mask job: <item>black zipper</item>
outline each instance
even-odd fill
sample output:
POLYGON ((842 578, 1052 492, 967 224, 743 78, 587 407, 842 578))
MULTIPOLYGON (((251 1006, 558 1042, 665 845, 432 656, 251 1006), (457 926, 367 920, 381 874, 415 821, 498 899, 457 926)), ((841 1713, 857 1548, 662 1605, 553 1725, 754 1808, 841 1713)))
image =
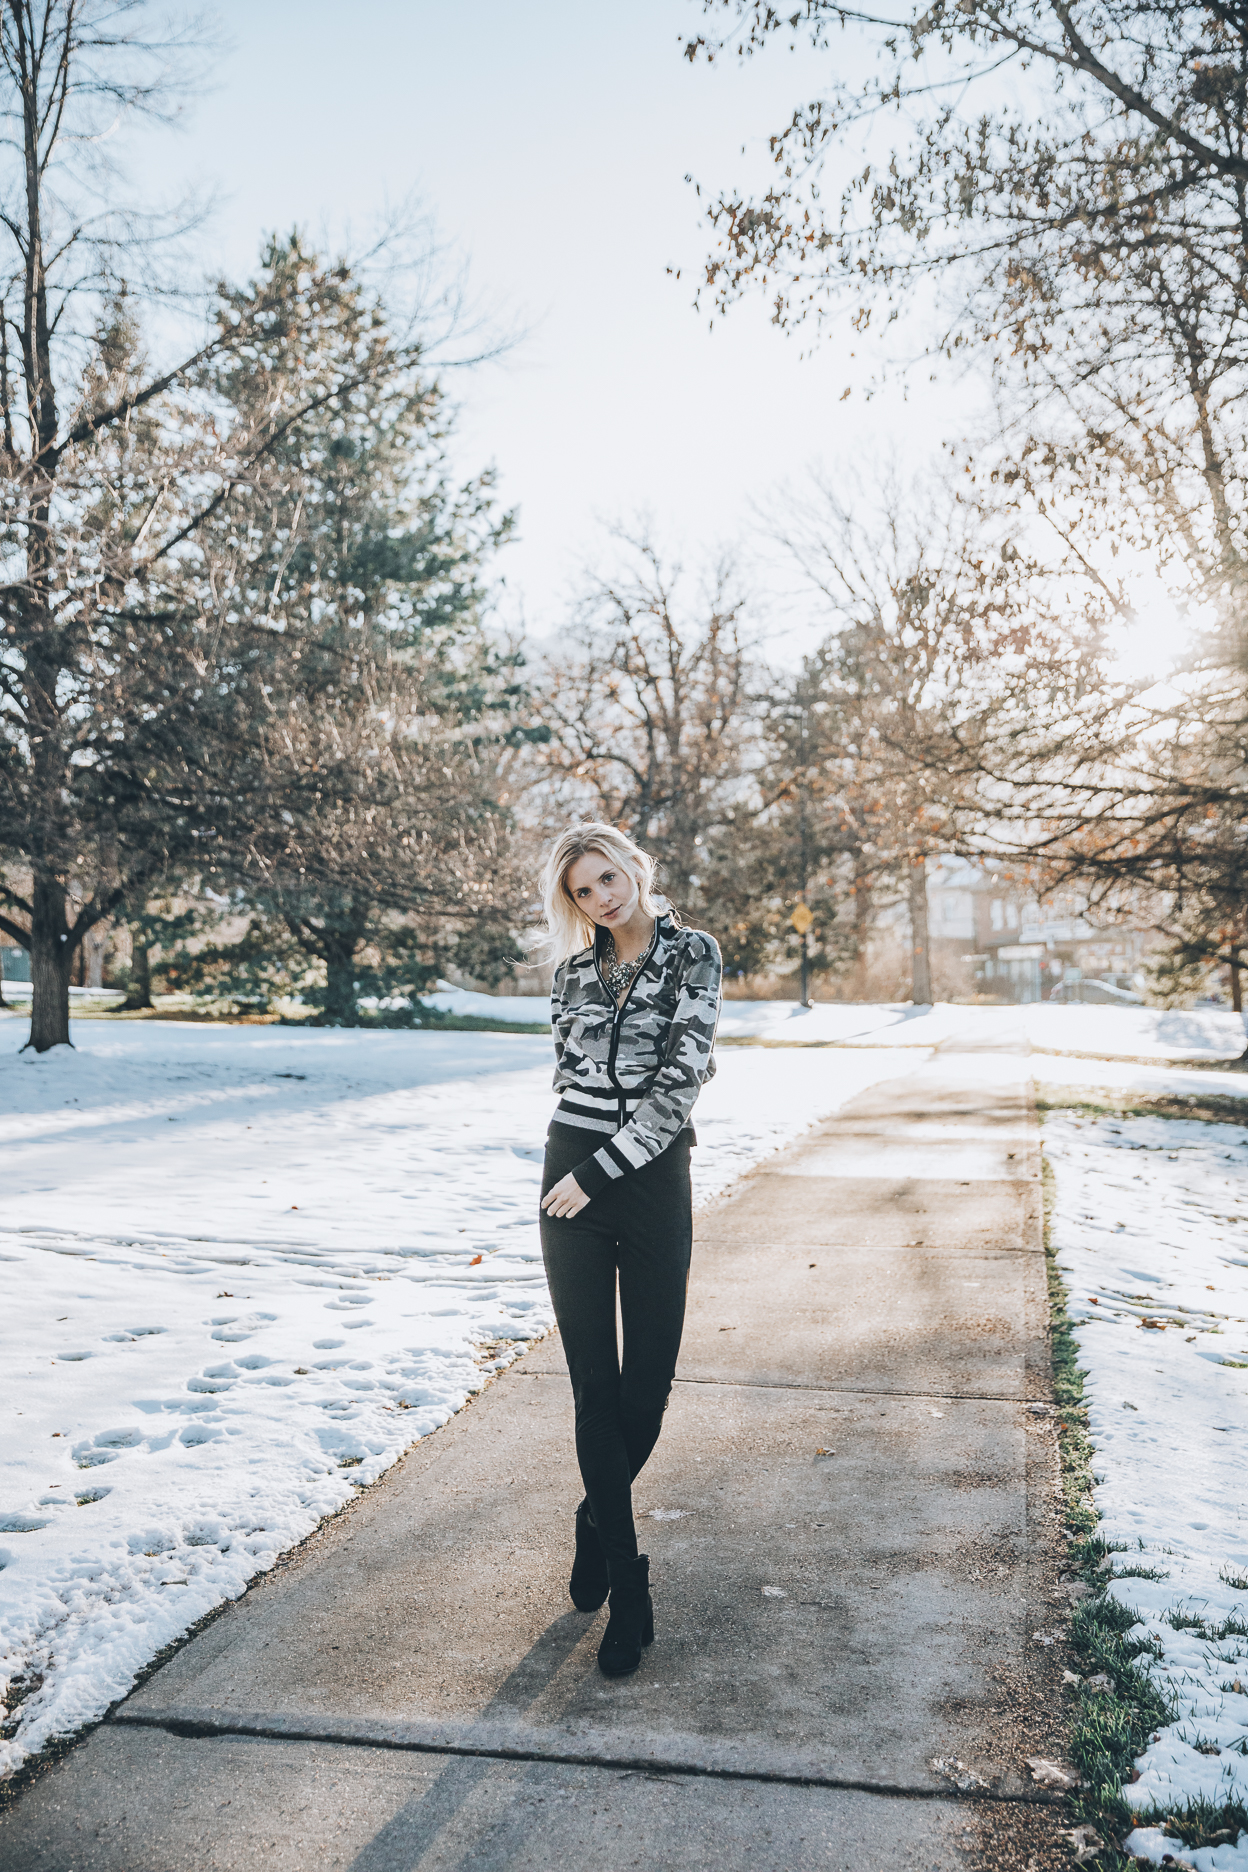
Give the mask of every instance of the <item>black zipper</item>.
MULTIPOLYGON (((622 1003, 616 1004, 607 1064, 607 1076, 616 1090, 618 1105, 617 1111, 619 1127, 623 1129, 627 1121, 625 1090, 616 1077, 614 1069, 623 1017, 635 986, 648 965, 658 941, 660 920, 656 917, 650 943, 633 976, 622 1003)), ((604 989, 614 1002, 599 963, 597 942, 595 944, 595 968, 604 989)))

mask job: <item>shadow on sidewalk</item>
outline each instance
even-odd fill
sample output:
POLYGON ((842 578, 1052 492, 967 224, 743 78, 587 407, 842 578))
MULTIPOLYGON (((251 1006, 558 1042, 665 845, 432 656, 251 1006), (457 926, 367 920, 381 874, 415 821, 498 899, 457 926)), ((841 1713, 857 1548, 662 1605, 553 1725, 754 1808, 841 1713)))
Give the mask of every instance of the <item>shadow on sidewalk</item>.
MULTIPOLYGON (((499 1756, 452 1757, 431 1788, 403 1807, 368 1843, 350 1864, 349 1872, 400 1872, 419 1863, 436 1839, 458 1815, 481 1784, 499 1767, 499 1756)), ((568 1611, 550 1624, 477 1716, 482 1721, 522 1713, 531 1706, 549 1686, 589 1631, 592 1616, 568 1611)))

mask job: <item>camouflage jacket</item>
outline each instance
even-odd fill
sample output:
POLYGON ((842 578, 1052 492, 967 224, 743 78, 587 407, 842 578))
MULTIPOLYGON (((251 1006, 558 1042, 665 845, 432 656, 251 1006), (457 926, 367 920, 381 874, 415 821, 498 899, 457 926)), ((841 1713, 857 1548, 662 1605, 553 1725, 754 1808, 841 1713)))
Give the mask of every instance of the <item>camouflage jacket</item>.
POLYGON ((618 1008, 601 972, 599 960, 607 932, 599 928, 594 946, 570 957, 557 969, 552 990, 552 1028, 556 1052, 555 1089, 562 1094, 553 1122, 585 1131, 587 1147, 599 1136, 604 1139, 572 1174, 589 1198, 659 1155, 685 1128, 703 1082, 714 1074, 713 1046, 720 1005, 721 958, 711 935, 681 927, 665 916, 656 919, 654 933, 622 1006, 618 1008))

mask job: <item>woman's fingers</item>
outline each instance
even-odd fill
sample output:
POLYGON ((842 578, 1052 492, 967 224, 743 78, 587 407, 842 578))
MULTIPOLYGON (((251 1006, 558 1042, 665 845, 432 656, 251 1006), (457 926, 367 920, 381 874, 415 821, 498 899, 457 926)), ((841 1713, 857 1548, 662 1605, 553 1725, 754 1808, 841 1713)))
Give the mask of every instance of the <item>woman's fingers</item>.
POLYGON ((578 1199, 566 1196, 546 1200, 542 1205, 551 1217, 562 1218, 574 1216, 586 1205, 587 1199, 578 1199))
POLYGON ((553 1186, 541 1200, 541 1208, 554 1218, 564 1218, 573 1216, 586 1206, 589 1199, 584 1195, 572 1174, 569 1173, 553 1186))

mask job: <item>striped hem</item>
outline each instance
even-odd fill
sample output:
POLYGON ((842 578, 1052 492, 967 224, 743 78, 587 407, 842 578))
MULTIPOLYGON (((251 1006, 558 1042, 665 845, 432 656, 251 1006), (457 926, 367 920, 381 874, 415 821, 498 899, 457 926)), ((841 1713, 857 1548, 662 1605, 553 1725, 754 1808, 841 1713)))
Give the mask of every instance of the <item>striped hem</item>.
MULTIPOLYGON (((621 1129, 620 1100, 615 1093, 580 1087, 563 1091, 553 1121, 565 1126, 609 1136, 615 1135, 621 1129)), ((641 1095, 634 1095, 623 1100, 625 1124, 632 1118, 641 1102, 641 1095)))
MULTIPOLYGON (((609 1106, 613 1108, 617 1105, 620 1095, 615 1089, 573 1084, 557 1088, 563 1101, 573 1101, 586 1107, 609 1106)), ((625 1089, 623 1095, 627 1103, 637 1105, 646 1095, 646 1088, 625 1089)))
POLYGON ((617 1121, 594 1117, 590 1117, 570 1109, 561 1104, 553 1115, 551 1122, 560 1126, 609 1135, 613 1135, 619 1127, 617 1121))
MULTIPOLYGON (((611 1136, 621 1129, 621 1101, 615 1093, 579 1088, 563 1090, 553 1121, 572 1127, 611 1136)), ((642 1101, 641 1094, 631 1095, 623 1099, 623 1122, 627 1123, 635 1114, 642 1101)))

